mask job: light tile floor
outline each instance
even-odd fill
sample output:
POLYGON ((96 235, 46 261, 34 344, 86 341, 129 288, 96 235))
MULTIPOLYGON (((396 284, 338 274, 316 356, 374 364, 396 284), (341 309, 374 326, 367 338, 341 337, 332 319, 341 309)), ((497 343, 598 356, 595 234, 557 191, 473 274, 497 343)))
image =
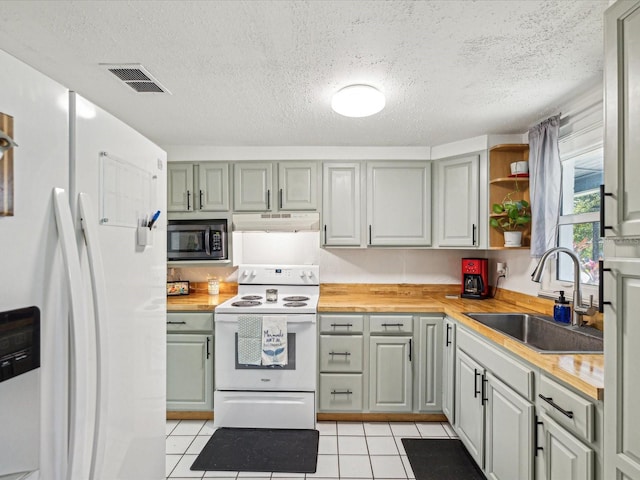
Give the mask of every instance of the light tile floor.
POLYGON ((181 420, 167 420, 166 425, 166 476, 170 480, 201 478, 249 480, 253 478, 261 480, 346 479, 415 479, 400 438, 458 438, 448 423, 374 422, 319 422, 316 427, 320 431, 317 470, 314 474, 295 474, 251 472, 190 471, 190 466, 215 430, 211 421, 181 420))

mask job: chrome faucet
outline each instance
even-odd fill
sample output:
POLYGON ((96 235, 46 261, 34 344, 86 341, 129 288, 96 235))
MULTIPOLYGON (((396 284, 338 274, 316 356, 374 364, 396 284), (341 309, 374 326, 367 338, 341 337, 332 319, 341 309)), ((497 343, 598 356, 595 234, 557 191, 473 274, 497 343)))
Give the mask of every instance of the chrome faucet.
POLYGON ((552 254, 564 252, 573 260, 574 266, 573 310, 572 325, 576 326, 580 326, 587 322, 582 321, 582 315, 593 316, 597 310, 593 305, 593 295, 590 296, 590 305, 587 307, 582 304, 582 299, 580 283, 580 260, 574 251, 564 247, 553 247, 545 252, 542 256, 538 264, 531 275, 532 281, 540 284, 546 261, 552 254))

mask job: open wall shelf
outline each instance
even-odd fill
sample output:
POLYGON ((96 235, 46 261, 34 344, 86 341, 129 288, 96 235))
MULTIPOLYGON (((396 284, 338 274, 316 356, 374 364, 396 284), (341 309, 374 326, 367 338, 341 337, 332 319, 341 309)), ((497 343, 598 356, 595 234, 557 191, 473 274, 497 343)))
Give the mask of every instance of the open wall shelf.
MULTIPOLYGON (((521 161, 528 161, 529 149, 529 144, 501 144, 489 149, 489 217, 499 216, 492 213, 491 206, 495 203, 501 203, 510 192, 513 200, 525 200, 530 203, 529 186, 529 177, 511 177, 510 163, 521 161)), ((498 249, 530 248, 530 224, 528 224, 522 235, 522 247, 505 247, 503 233, 497 229, 489 227, 489 249, 498 249)))

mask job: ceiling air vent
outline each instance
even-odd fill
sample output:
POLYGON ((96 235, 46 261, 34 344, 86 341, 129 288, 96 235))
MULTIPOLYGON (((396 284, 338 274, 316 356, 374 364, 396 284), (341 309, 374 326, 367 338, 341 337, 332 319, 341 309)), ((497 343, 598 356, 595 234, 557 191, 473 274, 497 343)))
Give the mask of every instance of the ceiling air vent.
POLYGON ((140 64, 100 64, 134 90, 139 93, 171 93, 140 64))

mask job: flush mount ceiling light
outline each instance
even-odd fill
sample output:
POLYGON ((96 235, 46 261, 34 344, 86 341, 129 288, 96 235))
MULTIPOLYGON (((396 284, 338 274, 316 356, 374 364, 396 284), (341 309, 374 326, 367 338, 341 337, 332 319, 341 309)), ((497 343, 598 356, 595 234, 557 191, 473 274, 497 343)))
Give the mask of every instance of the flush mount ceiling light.
POLYGON ((331 105, 333 110, 339 114, 350 117, 364 117, 376 114, 384 108, 385 104, 385 99, 384 94, 374 87, 367 85, 360 84, 356 85, 351 85, 343 88, 334 94, 331 105))

